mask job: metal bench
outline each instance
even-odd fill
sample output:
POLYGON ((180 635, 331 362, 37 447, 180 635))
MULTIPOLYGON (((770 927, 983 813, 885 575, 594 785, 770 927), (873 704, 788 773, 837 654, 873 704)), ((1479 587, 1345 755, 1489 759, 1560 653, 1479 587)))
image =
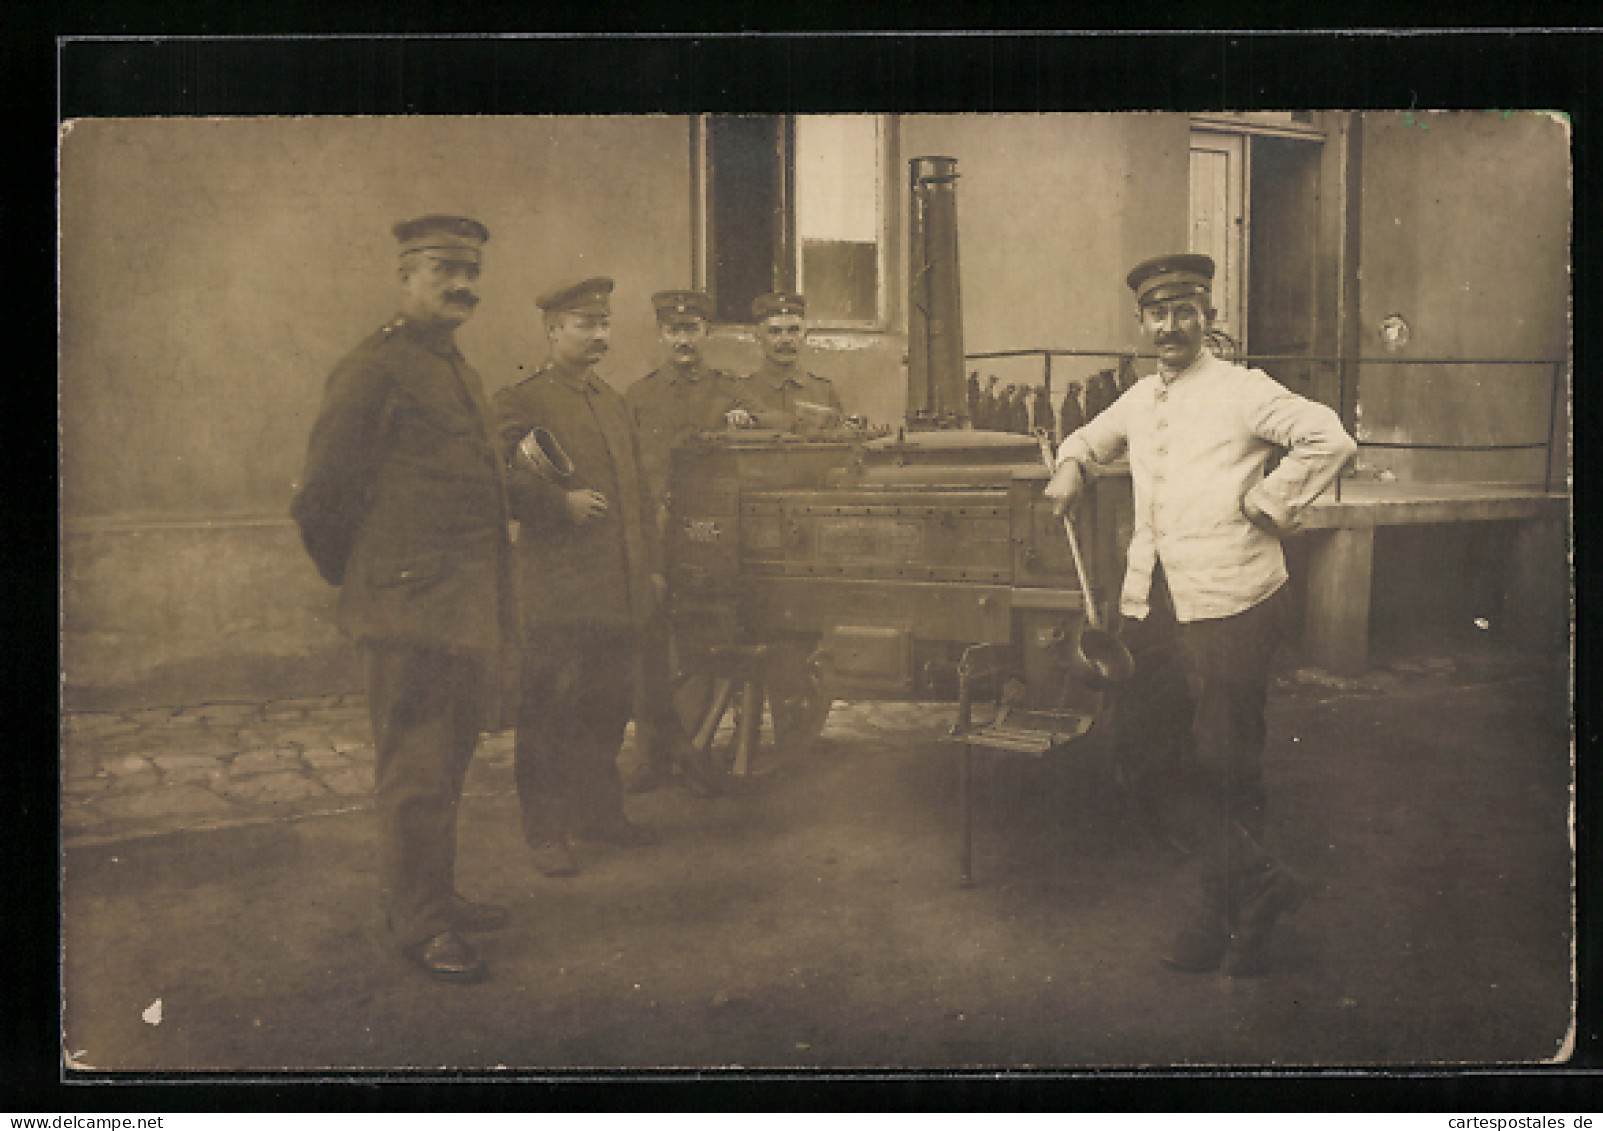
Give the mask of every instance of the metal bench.
POLYGON ((973 755, 976 747, 1000 753, 1029 755, 1038 758, 1057 753, 1089 732, 1102 710, 1103 697, 1099 694, 1097 708, 1091 712, 1066 709, 1026 709, 1022 703, 1022 668, 1015 648, 1002 644, 980 644, 966 649, 959 665, 959 717, 943 742, 962 746, 961 801, 960 885, 972 887, 972 845, 973 755), (973 698, 976 687, 988 679, 996 682, 995 714, 989 721, 976 725, 973 719, 973 698))

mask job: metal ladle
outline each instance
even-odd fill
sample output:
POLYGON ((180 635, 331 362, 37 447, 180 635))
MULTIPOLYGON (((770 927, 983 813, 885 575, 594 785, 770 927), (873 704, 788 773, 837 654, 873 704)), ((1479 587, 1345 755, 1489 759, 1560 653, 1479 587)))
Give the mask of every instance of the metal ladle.
MULTIPOLYGON (((1066 512, 1062 517, 1085 607, 1086 622, 1068 645, 1067 655, 1070 673, 1078 682, 1095 690, 1130 680, 1134 673, 1134 661, 1130 652, 1116 636, 1101 627, 1096 604, 1092 596, 1074 526, 1070 517, 1066 512)), ((1036 432, 1044 462, 1050 476, 1056 469, 1050 440, 1043 430, 1036 432)))

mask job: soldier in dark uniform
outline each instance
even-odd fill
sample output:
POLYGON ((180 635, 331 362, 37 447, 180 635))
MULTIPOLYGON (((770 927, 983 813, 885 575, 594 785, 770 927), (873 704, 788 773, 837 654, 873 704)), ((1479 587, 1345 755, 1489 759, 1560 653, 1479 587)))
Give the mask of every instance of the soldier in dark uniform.
MULTIPOLYGON (((730 412, 746 415, 735 406, 735 376, 728 371, 706 367, 701 356, 713 307, 709 296, 699 291, 674 290, 656 293, 652 298, 667 363, 629 387, 624 396, 637 434, 646 484, 650 492, 659 534, 665 534, 668 518, 668 478, 672 449, 697 433, 725 428, 730 412)), ((706 754, 691 744, 674 705, 670 679, 670 627, 661 608, 641 631, 636 655, 635 698, 636 747, 642 759, 625 785, 629 793, 646 793, 668 782, 675 766, 694 787, 707 794, 721 793, 720 775, 706 754)))
MULTIPOLYGON (((830 424, 816 410, 832 410, 837 425, 845 415, 842 402, 831 382, 806 370, 804 359, 806 351, 805 300, 800 294, 777 292, 757 297, 751 308, 764 358, 761 368, 737 383, 737 405, 749 413, 757 427, 796 433, 815 431, 830 424)), ((812 729, 803 720, 826 709, 807 664, 815 642, 795 640, 769 643, 764 679, 775 721, 776 740, 788 747, 796 739, 779 739, 780 734, 801 735, 812 729)))
POLYGON ((521 523, 515 551, 527 649, 515 747, 515 775, 522 808, 523 831, 543 875, 566 876, 578 872, 570 841, 577 839, 632 845, 653 843, 653 832, 626 819, 617 756, 630 718, 632 701, 632 655, 637 633, 649 620, 663 596, 656 519, 626 401, 593 368, 609 347, 611 279, 591 278, 540 295, 551 353, 532 376, 495 394, 494 402, 502 454, 508 459, 508 484, 513 517, 521 523), (546 430, 572 463, 572 472, 560 479, 541 474, 520 455, 520 444, 536 427, 546 430))
POLYGON ((807 371, 801 361, 806 350, 805 301, 801 295, 781 292, 757 297, 752 308, 764 357, 762 367, 737 383, 737 405, 750 413, 758 427, 796 432, 805 426, 806 417, 797 406, 814 405, 845 415, 842 403, 831 382, 807 371))
POLYGON ((459 933, 504 926, 506 910, 463 898, 454 887, 457 807, 500 648, 516 643, 505 486, 482 383, 454 346, 453 331, 473 313, 485 228, 471 219, 431 216, 395 226, 401 246, 401 314, 358 346, 333 371, 312 433, 301 487, 291 510, 324 579, 341 586, 339 624, 368 653, 369 701, 376 751, 375 783, 381 899, 388 929, 403 952, 427 972, 446 981, 483 979, 486 967, 459 933))

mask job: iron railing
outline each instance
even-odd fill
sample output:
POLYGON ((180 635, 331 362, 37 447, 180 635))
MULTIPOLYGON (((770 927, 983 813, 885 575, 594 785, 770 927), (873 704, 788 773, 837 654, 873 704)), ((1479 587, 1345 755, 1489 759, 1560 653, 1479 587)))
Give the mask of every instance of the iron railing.
MULTIPOLYGON (((1551 491, 1553 450, 1558 438, 1556 434, 1559 398, 1566 363, 1566 359, 1488 358, 1351 358, 1297 354, 1235 354, 1234 343, 1225 337, 1216 351, 1241 364, 1280 363, 1327 367, 1335 372, 1337 410, 1349 431, 1355 430, 1357 395, 1364 365, 1547 367, 1550 373, 1546 438, 1527 442, 1486 444, 1357 440, 1361 448, 1422 451, 1501 451, 1544 450, 1543 493, 1551 491)), ((1042 382, 1049 397, 1053 395, 1053 358, 1156 361, 1157 354, 1135 351, 1029 348, 966 353, 967 362, 1040 356, 1042 360, 1042 382)), ((1340 501, 1341 479, 1336 479, 1336 499, 1340 501)))

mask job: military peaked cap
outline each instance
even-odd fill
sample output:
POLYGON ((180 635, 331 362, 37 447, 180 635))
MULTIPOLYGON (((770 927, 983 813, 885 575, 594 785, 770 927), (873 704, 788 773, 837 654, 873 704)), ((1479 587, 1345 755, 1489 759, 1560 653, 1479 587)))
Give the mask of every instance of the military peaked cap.
POLYGON ((804 296, 787 292, 776 292, 763 295, 754 300, 752 307, 754 320, 760 322, 770 317, 781 314, 793 314, 804 317, 806 312, 804 296))
POLYGON ((712 301, 705 292, 690 290, 669 290, 655 293, 651 299, 658 321, 665 322, 678 317, 696 317, 709 322, 712 317, 712 301))
POLYGON ((489 233, 483 224, 469 218, 444 215, 431 215, 398 223, 391 229, 399 242, 401 254, 420 251, 448 252, 477 260, 481 246, 489 239, 489 233))
POLYGON ((1138 304, 1210 293, 1216 265, 1210 256, 1199 254, 1171 254, 1148 259, 1135 267, 1127 276, 1127 284, 1135 294, 1138 304))
POLYGON ((614 288, 614 280, 604 277, 594 277, 578 282, 563 283, 537 297, 536 302, 540 309, 548 314, 563 313, 577 313, 597 315, 610 314, 610 296, 614 288))

